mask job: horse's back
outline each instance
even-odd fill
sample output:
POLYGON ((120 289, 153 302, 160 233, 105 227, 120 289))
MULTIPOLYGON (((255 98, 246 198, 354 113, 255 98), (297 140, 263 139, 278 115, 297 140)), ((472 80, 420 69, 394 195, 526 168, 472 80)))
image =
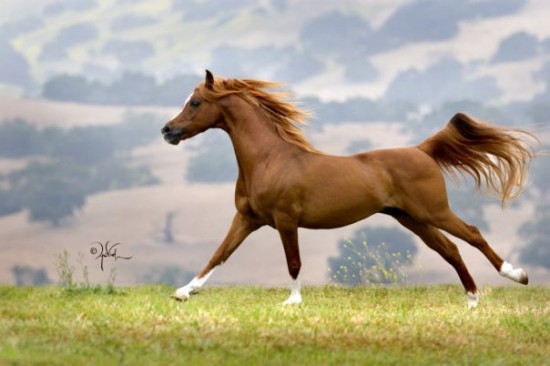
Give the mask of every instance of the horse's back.
POLYGON ((393 148, 374 150, 355 155, 355 157, 368 166, 374 165, 386 171, 393 179, 421 179, 427 177, 433 178, 434 175, 441 176, 441 172, 435 161, 428 155, 416 147, 408 147, 404 148, 393 148))
POLYGON ((446 194, 445 181, 442 172, 436 162, 428 155, 416 147, 410 147, 406 148, 384 149, 370 151, 355 156, 367 166, 375 166, 379 169, 384 171, 389 178, 387 190, 390 195, 388 206, 404 208, 407 206, 404 202, 410 199, 418 199, 418 197, 442 197, 446 202, 446 194))

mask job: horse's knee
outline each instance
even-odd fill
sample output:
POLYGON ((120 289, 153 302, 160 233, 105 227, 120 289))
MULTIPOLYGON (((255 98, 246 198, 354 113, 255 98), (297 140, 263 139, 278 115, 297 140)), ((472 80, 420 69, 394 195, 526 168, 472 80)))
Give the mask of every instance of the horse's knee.
POLYGON ((301 262, 298 260, 294 260, 288 263, 288 270, 290 275, 294 280, 297 279, 298 276, 301 268, 301 262))

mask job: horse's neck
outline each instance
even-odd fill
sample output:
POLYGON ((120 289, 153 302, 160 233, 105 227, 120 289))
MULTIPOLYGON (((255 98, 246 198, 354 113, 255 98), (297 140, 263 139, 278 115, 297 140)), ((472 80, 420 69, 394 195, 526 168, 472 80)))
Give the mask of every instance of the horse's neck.
POLYGON ((265 161, 273 149, 287 143, 281 138, 277 131, 276 127, 262 111, 242 100, 234 101, 227 109, 226 118, 228 130, 237 158, 238 164, 242 174, 249 176, 256 167, 262 166, 265 161))

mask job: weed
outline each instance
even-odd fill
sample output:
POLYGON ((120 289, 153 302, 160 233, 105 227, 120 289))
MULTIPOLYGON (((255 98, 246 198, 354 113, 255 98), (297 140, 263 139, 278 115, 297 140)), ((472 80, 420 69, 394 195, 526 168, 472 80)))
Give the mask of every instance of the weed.
POLYGON ((402 253, 398 251, 391 251, 384 242, 374 247, 370 247, 364 238, 360 243, 347 238, 341 250, 346 253, 335 268, 329 268, 329 276, 330 280, 337 283, 354 285, 363 284, 371 285, 378 284, 406 284, 407 276, 403 269, 404 265, 408 265, 412 263, 412 256, 409 251, 402 253))
POLYGON ((80 285, 87 288, 90 287, 89 274, 88 267, 84 262, 84 255, 83 253, 79 251, 78 254, 77 261, 79 264, 82 271, 82 275, 84 282, 80 285))
POLYGON ((115 284, 117 272, 115 267, 111 268, 109 275, 108 281, 103 292, 103 290, 101 285, 92 286, 90 282, 88 266, 85 263, 83 254, 79 251, 76 260, 80 267, 82 274, 83 282, 77 284, 74 278, 74 274, 76 267, 70 263, 70 255, 67 250, 64 250, 57 255, 54 263, 59 276, 59 280, 60 284, 67 292, 72 293, 93 292, 91 293, 104 292, 108 294, 114 294, 116 291, 115 284))
POLYGON ((62 287, 70 289, 75 287, 75 283, 73 277, 74 272, 76 268, 69 263, 69 258, 70 256, 67 250, 64 250, 56 256, 55 262, 55 266, 59 277, 60 283, 62 287))
POLYGON ((115 287, 114 285, 116 278, 117 272, 116 267, 112 267, 109 274, 109 280, 108 278, 107 288, 110 292, 114 292, 115 291, 115 287))

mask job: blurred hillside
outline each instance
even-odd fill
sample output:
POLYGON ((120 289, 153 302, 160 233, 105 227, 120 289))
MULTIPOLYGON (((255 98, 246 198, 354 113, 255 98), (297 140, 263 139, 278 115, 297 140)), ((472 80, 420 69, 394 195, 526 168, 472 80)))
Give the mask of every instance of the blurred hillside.
MULTIPOLYGON (((160 139, 160 128, 179 108, 207 68, 219 76, 268 79, 286 82, 301 105, 316 115, 305 132, 317 148, 336 154, 349 154, 369 149, 413 144, 438 131, 458 110, 495 123, 533 130, 545 149, 550 145, 550 28, 550 8, 544 0, 357 0, 331 1, 265 0, 261 1, 163 0, 61 0, 5 0, 0 6, 0 252, 0 282, 14 282, 22 267, 31 274, 44 268, 52 281, 56 277, 53 259, 59 251, 83 252, 88 265, 97 271, 96 261, 87 252, 92 241, 118 241, 135 258, 128 262, 116 262, 121 282, 181 282, 205 263, 226 231, 234 210, 232 201, 236 164, 228 138, 213 130, 175 149, 160 139)), ((499 253, 525 266, 535 283, 548 283, 550 264, 550 248, 547 244, 550 204, 548 189, 549 158, 543 155, 534 163, 531 186, 507 211, 500 211, 496 200, 473 193, 469 181, 459 189, 449 184, 452 205, 459 215, 482 229, 499 253)), ((266 230, 252 236, 217 278, 221 282, 286 283, 284 257, 276 233, 266 230)), ((337 255, 337 242, 368 226, 396 227, 390 220, 376 217, 342 230, 301 233, 305 282, 322 283, 328 279, 328 258, 337 255)), ((416 282, 457 282, 453 269, 417 240, 418 250, 410 276, 416 282)), ((478 252, 462 244, 465 260, 479 281, 498 282, 498 276, 478 252)))

